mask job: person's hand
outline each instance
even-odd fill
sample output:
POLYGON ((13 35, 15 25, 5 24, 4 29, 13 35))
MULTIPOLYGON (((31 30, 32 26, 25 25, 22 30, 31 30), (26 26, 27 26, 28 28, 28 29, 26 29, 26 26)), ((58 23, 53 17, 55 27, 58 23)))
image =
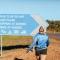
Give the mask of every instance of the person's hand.
POLYGON ((33 50, 29 48, 26 48, 27 52, 26 50, 27 54, 30 50, 32 53, 33 50))

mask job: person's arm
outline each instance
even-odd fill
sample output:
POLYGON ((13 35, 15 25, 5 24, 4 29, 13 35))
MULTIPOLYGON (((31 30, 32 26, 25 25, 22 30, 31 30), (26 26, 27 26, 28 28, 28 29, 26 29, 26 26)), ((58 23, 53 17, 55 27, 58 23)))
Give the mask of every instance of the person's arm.
POLYGON ((47 40, 46 44, 47 42, 47 47, 48 47, 50 43, 49 38, 48 36, 47 40))
POLYGON ((34 49, 32 48, 36 46, 37 38, 37 36, 34 36, 33 38, 33 42, 32 43, 29 47, 28 49, 30 50, 34 49))

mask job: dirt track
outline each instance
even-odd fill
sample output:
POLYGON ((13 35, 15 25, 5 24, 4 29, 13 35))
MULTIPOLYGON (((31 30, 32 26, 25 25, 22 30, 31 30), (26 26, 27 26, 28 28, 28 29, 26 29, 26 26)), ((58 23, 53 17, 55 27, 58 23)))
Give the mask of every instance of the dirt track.
MULTIPOLYGON (((12 50, 3 52, 3 56, 1 58, 0 56, 0 60, 15 60, 15 58, 27 60, 36 60, 36 57, 34 52, 32 52, 26 53, 26 49, 14 49, 16 50, 12 50)), ((60 60, 60 43, 52 43, 48 48, 48 53, 46 59, 47 60, 60 60)))
POLYGON ((48 49, 48 52, 46 60, 60 60, 60 43, 54 43, 50 45, 48 49))
POLYGON ((15 58, 27 60, 29 59, 30 60, 36 60, 34 52, 32 52, 26 53, 26 49, 15 49, 17 50, 13 50, 6 52, 4 52, 3 57, 0 57, 0 60, 14 60, 15 58))

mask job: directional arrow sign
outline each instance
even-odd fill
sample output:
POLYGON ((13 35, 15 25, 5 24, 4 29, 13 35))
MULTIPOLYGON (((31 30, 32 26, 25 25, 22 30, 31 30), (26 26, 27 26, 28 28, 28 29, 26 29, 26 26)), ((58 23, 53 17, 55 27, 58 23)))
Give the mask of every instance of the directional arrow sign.
POLYGON ((31 15, 27 14, 0 14, 0 35, 30 35, 34 29, 36 29, 39 24, 33 19, 31 15))

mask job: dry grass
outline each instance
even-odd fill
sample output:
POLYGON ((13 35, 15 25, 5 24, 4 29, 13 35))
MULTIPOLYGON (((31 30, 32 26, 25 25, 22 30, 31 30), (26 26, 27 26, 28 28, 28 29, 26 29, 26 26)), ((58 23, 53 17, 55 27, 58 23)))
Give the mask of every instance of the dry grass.
MULTIPOLYGON (((3 42, 3 46, 8 46, 21 45, 27 45, 31 44, 32 40, 32 37, 30 36, 3 36, 2 38, 3 42)), ((0 43, 1 43, 1 42, 0 41, 0 43)))

